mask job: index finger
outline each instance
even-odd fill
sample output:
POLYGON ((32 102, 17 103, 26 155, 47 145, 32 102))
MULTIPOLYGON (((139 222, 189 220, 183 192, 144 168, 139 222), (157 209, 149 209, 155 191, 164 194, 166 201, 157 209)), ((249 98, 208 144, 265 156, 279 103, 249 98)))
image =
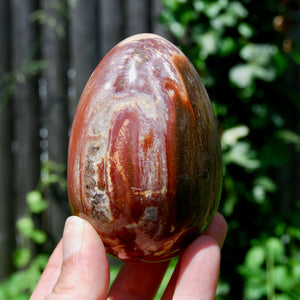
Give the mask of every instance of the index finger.
POLYGON ((217 212, 215 216, 209 226, 204 233, 204 235, 209 235, 213 237, 218 243, 220 247, 221 248, 222 248, 227 232, 227 223, 225 219, 221 214, 217 212))
POLYGON ((163 296, 163 299, 214 299, 217 286, 220 261, 220 250, 224 242, 227 231, 227 224, 224 218, 221 214, 217 213, 209 226, 203 235, 198 238, 183 252, 163 296))

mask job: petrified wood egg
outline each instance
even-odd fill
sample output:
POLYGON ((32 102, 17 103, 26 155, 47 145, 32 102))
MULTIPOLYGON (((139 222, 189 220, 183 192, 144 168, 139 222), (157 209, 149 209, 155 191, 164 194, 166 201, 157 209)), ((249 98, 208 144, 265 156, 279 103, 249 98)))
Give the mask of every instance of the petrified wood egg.
POLYGON ((69 200, 73 213, 89 221, 100 235, 108 252, 125 261, 158 261, 167 259, 176 255, 205 230, 216 211, 221 193, 222 171, 221 153, 217 125, 210 101, 197 73, 192 65, 180 50, 167 40, 152 34, 140 34, 131 37, 118 44, 104 57, 91 76, 82 94, 74 119, 69 143, 68 184, 69 200))

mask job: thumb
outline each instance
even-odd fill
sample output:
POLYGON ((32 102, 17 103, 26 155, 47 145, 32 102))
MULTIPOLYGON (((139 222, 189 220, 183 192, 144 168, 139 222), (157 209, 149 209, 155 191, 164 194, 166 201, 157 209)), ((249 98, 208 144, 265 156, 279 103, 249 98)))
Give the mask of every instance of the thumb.
POLYGON ((86 221, 78 217, 72 216, 67 219, 64 230, 63 237, 63 261, 60 275, 51 293, 46 298, 47 300, 86 299, 105 299, 109 286, 109 265, 103 244, 97 233, 91 225, 86 221))

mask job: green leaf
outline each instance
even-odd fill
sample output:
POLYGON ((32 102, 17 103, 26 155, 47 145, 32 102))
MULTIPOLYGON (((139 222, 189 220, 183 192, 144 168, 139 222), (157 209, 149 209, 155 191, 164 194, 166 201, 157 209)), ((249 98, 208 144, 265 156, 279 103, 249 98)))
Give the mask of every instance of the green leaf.
POLYGON ((7 300, 8 298, 8 297, 7 293, 5 284, 6 283, 0 285, 0 300, 7 300))
POLYGON ((163 0, 163 2, 164 6, 172 10, 177 10, 180 4, 180 1, 178 0, 163 0))
POLYGON ((280 266, 275 266, 274 271, 274 279, 275 287, 282 291, 288 291, 292 286, 292 280, 291 275, 287 267, 288 266, 278 265, 280 266))
POLYGON ((17 221, 17 228, 20 233, 25 237, 31 237, 32 234, 34 230, 34 224, 32 219, 28 217, 23 217, 17 221))
POLYGON ((230 284, 226 282, 224 282, 220 280, 219 280, 216 293, 216 299, 218 299, 218 296, 228 296, 229 293, 231 289, 230 284))
POLYGON ((198 15, 195 11, 191 10, 189 10, 185 12, 181 15, 180 22, 181 24, 186 25, 190 23, 192 21, 198 19, 198 15))
POLYGON ((260 161, 256 159, 256 152, 252 150, 251 149, 249 144, 245 142, 238 142, 232 146, 228 152, 224 153, 223 159, 226 164, 232 163, 240 166, 246 169, 253 170, 253 169, 257 169, 260 165, 260 161))
POLYGON ((249 62, 254 62, 259 65, 265 65, 269 63, 271 58, 277 53, 278 49, 277 47, 269 44, 248 44, 242 48, 240 52, 240 57, 249 62))
POLYGON ((242 36, 246 38, 250 38, 252 37, 254 32, 253 27, 246 23, 240 23, 238 27, 238 31, 242 36))
POLYGON ((296 132, 289 130, 279 130, 277 136, 281 139, 286 143, 295 145, 297 151, 300 151, 300 135, 296 132))
POLYGON ((236 41, 231 37, 223 37, 220 42, 219 54, 222 56, 226 56, 230 54, 235 50, 237 46, 236 45, 236 41))
POLYGON ((251 65, 245 64, 239 64, 230 69, 229 73, 229 77, 232 83, 233 83, 240 88, 245 88, 253 83, 253 68, 251 65))
POLYGON ((31 191, 26 195, 26 199, 29 209, 31 213, 37 213, 37 214, 42 212, 46 209, 48 205, 47 201, 44 200, 41 193, 38 191, 31 191))
POLYGON ((244 266, 248 269, 252 270, 256 269, 260 269, 263 265, 265 261, 265 250, 263 246, 259 245, 257 246, 253 246, 247 253, 245 259, 244 266))
POLYGON ((115 265, 112 265, 110 269, 110 286, 113 283, 119 272, 122 265, 123 264, 119 264, 115 265))
POLYGON ((204 1, 200 0, 196 0, 193 2, 193 6, 195 10, 195 11, 199 12, 203 12, 205 8, 205 4, 204 1))
POLYGON ((242 18, 246 18, 248 16, 248 12, 246 8, 239 2, 235 1, 231 2, 230 2, 227 8, 228 12, 232 13, 233 14, 237 17, 242 18))
POLYGON ((174 21, 170 24, 170 30, 174 35, 174 36, 178 38, 182 38, 184 36, 185 32, 185 28, 181 23, 174 21))
POLYGON ((274 182, 271 178, 264 176, 259 176, 254 182, 255 185, 258 185, 262 187, 265 191, 270 192, 275 192, 277 188, 276 184, 274 182))
POLYGON ((14 273, 13 273, 8 280, 7 285, 7 292, 9 296, 9 299, 17 299, 18 296, 24 294, 24 290, 26 289, 27 285, 27 275, 25 271, 18 271, 14 273))
POLYGON ((14 264, 17 268, 21 268, 25 266, 29 263, 31 256, 30 250, 26 248, 19 248, 15 250, 13 254, 13 260, 14 264))
POLYGON ((200 52, 199 54, 202 60, 206 59, 208 56, 213 54, 217 52, 219 43, 219 34, 216 30, 212 30, 204 33, 200 32, 196 33, 195 31, 193 37, 194 41, 198 44, 200 48, 200 52))
POLYGON ((28 269, 26 271, 27 275, 27 279, 26 290, 29 290, 30 294, 32 293, 35 288, 36 285, 39 280, 40 276, 41 278, 42 271, 43 270, 32 267, 32 265, 31 264, 28 269))
POLYGON ((252 68, 253 74, 254 79, 255 77, 264 81, 265 81, 269 82, 274 80, 276 76, 276 69, 272 67, 263 67, 256 65, 257 66, 253 66, 253 70, 252 68))
POLYGON ((277 292, 276 296, 276 300, 293 300, 291 297, 285 294, 278 294, 277 292))
POLYGON ((47 236, 45 232, 41 230, 34 230, 32 233, 31 237, 34 242, 38 244, 42 244, 46 242, 47 238, 47 236))
POLYGON ((270 237, 266 242, 265 247, 266 245, 266 250, 268 255, 270 256, 276 261, 280 260, 285 254, 285 250, 284 246, 282 242, 279 238, 274 237, 270 237))
POLYGON ((253 190, 252 190, 254 198, 255 199, 257 203, 261 203, 265 201, 266 199, 266 193, 269 192, 275 192, 277 188, 276 184, 269 178, 265 176, 260 176, 262 177, 258 177, 254 182, 253 190))
POLYGON ((266 195, 264 189, 260 186, 254 186, 253 188, 253 192, 254 200, 258 203, 263 203, 266 199, 266 195))
POLYGON ((44 270, 49 259, 49 255, 47 254, 38 254, 33 260, 31 264, 31 267, 39 270, 44 270))
POLYGON ((178 261, 178 258, 173 258, 171 261, 169 266, 164 276, 160 286, 157 292, 155 299, 161 299, 166 288, 171 278, 178 261))
POLYGON ((258 277, 260 278, 256 278, 252 277, 250 278, 246 281, 247 283, 245 287, 244 292, 245 294, 243 299, 252 300, 263 299, 267 299, 263 297, 266 296, 267 292, 267 290, 264 278, 262 278, 263 276, 258 277))
POLYGON ((211 25, 214 29, 219 30, 221 30, 225 28, 226 27, 233 27, 236 25, 237 21, 237 20, 234 16, 234 15, 228 13, 224 13, 216 17, 211 20, 211 25))
POLYGON ((296 227, 289 227, 288 230, 288 234, 294 238, 300 240, 300 229, 296 227))
POLYGON ((222 142, 226 145, 233 145, 240 139, 247 136, 249 133, 249 128, 245 125, 241 125, 239 126, 233 127, 228 129, 223 132, 222 138, 222 142))
POLYGON ((219 1, 205 2, 204 11, 207 17, 208 17, 211 19, 212 19, 218 16, 222 9, 225 8, 228 3, 228 1, 226 0, 217 0, 219 1))

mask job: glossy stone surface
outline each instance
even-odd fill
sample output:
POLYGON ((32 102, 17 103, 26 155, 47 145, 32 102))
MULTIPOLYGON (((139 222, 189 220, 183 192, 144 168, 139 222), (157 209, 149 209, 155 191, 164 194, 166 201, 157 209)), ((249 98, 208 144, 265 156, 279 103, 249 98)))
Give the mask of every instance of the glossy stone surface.
POLYGON ((206 92, 195 69, 181 51, 165 39, 153 34, 139 34, 124 40, 112 49, 99 64, 91 76, 82 94, 75 116, 70 136, 68 170, 68 191, 70 203, 73 213, 89 221, 95 228, 101 237, 108 252, 125 261, 158 261, 167 259, 180 253, 188 244, 205 230, 217 209, 221 191, 222 173, 221 152, 217 126, 212 107, 206 92))

